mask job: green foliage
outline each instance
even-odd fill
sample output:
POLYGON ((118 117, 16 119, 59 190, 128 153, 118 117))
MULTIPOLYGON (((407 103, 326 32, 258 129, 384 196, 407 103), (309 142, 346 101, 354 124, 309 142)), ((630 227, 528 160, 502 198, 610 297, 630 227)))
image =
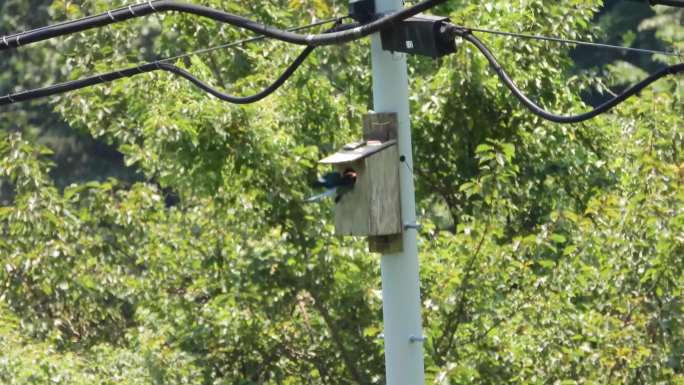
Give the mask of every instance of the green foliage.
MULTIPOLYGON (((0 180, 13 191, 0 207, 0 380, 9 384, 384 384, 379 262, 360 239, 333 237, 331 204, 305 205, 318 159, 358 135, 361 117, 369 108, 368 42, 319 49, 285 87, 259 104, 242 107, 222 103, 169 74, 147 74, 59 97, 53 111, 69 125, 115 145, 146 179, 135 184, 113 178, 61 187, 54 179, 51 150, 35 144, 30 134, 0 132, 0 180), (177 192, 180 202, 166 200, 168 189, 177 192)), ((684 133, 681 79, 666 79, 611 114, 578 126, 557 126, 532 117, 505 91, 473 48, 462 46, 458 54, 436 61, 411 58, 412 102, 419 207, 425 227, 421 235, 421 272, 428 378, 430 384, 563 384, 684 383, 683 281, 684 229, 684 133)), ((170 13, 80 34, 59 44, 65 59, 58 60, 74 77, 239 39, 242 32, 205 20, 170 13)), ((435 10, 459 23, 576 38, 597 32, 590 22, 601 1, 493 1, 478 5, 454 1, 435 10)), ((590 84, 573 73, 568 53, 554 44, 485 37, 519 85, 548 108, 569 113, 586 108, 577 95, 590 84)), ((299 50, 270 40, 208 55, 191 57, 176 64, 240 96, 258 90, 283 69, 299 50)), ((346 3, 315 1, 275 1, 264 3, 207 0, 202 3, 288 27, 345 12, 346 3)), ((55 0, 49 9, 55 19, 74 18, 124 4, 120 2, 55 0)), ((682 14, 657 9, 655 18, 641 25, 667 44, 678 40, 680 29, 663 28, 682 14)))
MULTIPOLYGON (((59 166, 52 169, 51 175, 58 187, 62 188, 75 181, 105 180, 109 175, 126 181, 135 180, 134 170, 122 167, 122 157, 114 148, 93 139, 88 132, 75 130, 67 125, 59 114, 54 111, 49 99, 38 101, 13 105, 4 107, 0 121, 0 131, 16 132, 20 131, 33 142, 50 147, 54 152, 54 161, 59 166)), ((31 89, 66 80, 66 74, 74 69, 67 57, 63 57, 61 53, 75 39, 71 38, 55 39, 35 44, 29 49, 3 51, 0 63, 0 93, 4 95, 27 89, 31 89)), ((0 0, 0 35, 7 35, 33 28, 37 28, 63 20, 61 12, 50 8, 52 0, 0 0)), ((0 203, 9 197, 9 187, 0 183, 0 203)))

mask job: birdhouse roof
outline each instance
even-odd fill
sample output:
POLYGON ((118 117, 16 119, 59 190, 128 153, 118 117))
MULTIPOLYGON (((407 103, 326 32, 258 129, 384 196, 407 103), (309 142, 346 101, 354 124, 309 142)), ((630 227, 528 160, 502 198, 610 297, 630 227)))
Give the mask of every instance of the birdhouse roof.
POLYGON ((319 163, 326 164, 339 164, 353 162, 370 156, 392 146, 396 145, 397 141, 395 140, 390 140, 385 142, 375 141, 360 142, 347 145, 340 151, 321 160, 319 163))

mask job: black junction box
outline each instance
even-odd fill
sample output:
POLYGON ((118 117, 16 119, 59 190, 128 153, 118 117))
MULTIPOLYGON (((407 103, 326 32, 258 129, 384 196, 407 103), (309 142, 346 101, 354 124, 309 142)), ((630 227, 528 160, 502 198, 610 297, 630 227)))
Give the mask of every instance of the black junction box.
POLYGON ((449 21, 449 19, 445 17, 422 15, 416 15, 381 31, 381 36, 382 46, 384 50, 412 54, 416 54, 436 58, 456 52, 456 43, 454 37, 444 28, 449 21))
POLYGON ((367 23, 371 21, 375 18, 375 0, 352 0, 349 4, 349 13, 350 17, 360 23, 367 23))

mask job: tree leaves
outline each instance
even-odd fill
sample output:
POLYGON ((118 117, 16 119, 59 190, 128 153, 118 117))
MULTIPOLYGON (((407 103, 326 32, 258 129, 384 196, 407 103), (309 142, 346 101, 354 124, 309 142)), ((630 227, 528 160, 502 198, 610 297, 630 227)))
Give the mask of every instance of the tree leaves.
MULTIPOLYGON (((384 384, 380 282, 378 256, 367 253, 364 240, 332 236, 332 206, 304 204, 319 159, 360 134, 361 115, 367 111, 371 94, 366 42, 318 50, 285 87, 255 106, 229 106, 166 74, 146 75, 74 93, 56 103, 55 111, 74 127, 111 142, 145 175, 145 182, 89 181, 58 189, 50 176, 50 154, 20 134, 0 137, 0 177, 12 185, 13 195, 0 210, 0 350, 0 379, 3 383, 258 384, 384 384)), ((679 81, 672 78, 611 114, 579 126, 561 127, 531 118, 503 89, 480 57, 467 48, 436 62, 411 57, 413 126, 416 158, 415 174, 424 226, 420 244, 427 372, 430 383, 675 383, 682 380, 682 257, 684 250, 684 194, 681 175, 682 107, 679 81)), ((64 44, 68 68, 95 69, 117 67, 156 53, 163 56, 241 38, 240 31, 181 15, 169 14, 78 36, 64 44)), ((438 9, 462 24, 580 38, 591 32, 597 1, 492 2, 490 7, 454 1, 438 9)), ((490 42, 518 82, 542 104, 564 112, 584 108, 578 96, 583 80, 570 74, 571 63, 562 49, 550 44, 492 38, 490 42)), ((277 42, 265 41, 208 56, 197 56, 176 63, 235 94, 247 94, 269 82, 297 50, 277 42)), ((279 1, 263 4, 211 0, 205 3, 287 27, 345 11, 347 4, 279 1)), ((52 12, 75 17, 111 7, 108 1, 69 3, 55 1, 52 12)))

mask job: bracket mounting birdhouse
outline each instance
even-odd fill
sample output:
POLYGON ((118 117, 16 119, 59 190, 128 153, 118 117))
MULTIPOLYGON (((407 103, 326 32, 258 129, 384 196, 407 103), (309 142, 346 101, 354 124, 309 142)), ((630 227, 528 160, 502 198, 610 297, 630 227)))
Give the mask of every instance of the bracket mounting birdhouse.
POLYGON ((356 180, 351 190, 340 195, 336 203, 335 212, 335 233, 340 236, 368 236, 370 250, 376 252, 396 252, 402 250, 401 237, 402 232, 399 171, 400 158, 397 142, 397 121, 396 114, 382 113, 372 113, 364 116, 364 140, 346 145, 339 151, 321 160, 320 163, 332 165, 338 173, 355 172, 356 180))

